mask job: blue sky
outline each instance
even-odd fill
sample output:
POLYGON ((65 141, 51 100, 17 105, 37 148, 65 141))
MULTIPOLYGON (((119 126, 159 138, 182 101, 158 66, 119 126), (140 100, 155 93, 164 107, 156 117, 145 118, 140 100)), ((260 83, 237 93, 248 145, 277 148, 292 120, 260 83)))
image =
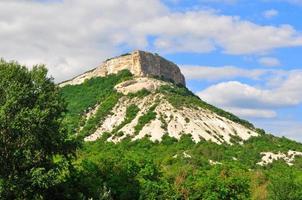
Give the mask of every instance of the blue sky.
POLYGON ((300 56, 302 52, 302 0, 197 0, 193 1, 185 0, 115 0, 109 1, 93 0, 89 1, 75 0, 11 0, 13 1, 0 1, 0 56, 8 60, 16 60, 29 66, 39 63, 46 63, 50 73, 57 82, 67 79, 94 67, 101 63, 104 59, 137 49, 145 50, 158 53, 179 65, 186 77, 188 87, 203 99, 217 106, 233 112, 241 117, 249 120, 257 126, 275 134, 302 141, 302 60, 300 56))

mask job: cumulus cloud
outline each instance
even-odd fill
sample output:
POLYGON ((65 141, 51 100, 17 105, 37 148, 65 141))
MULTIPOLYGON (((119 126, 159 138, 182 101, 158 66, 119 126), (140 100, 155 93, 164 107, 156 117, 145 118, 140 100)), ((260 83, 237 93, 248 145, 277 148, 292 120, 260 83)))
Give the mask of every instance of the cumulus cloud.
POLYGON ((290 25, 272 26, 265 26, 241 19, 236 16, 229 16, 207 10, 172 11, 159 0, 143 0, 139 1, 129 0, 98 1, 94 0, 89 1, 75 0, 49 1, 45 2, 29 0, 17 1, 0 1, 0 47, 1 57, 17 60, 26 64, 45 63, 57 81, 69 78, 93 67, 106 58, 116 55, 127 49, 149 49, 161 52, 210 52, 221 48, 224 53, 235 54, 256 54, 266 52, 276 48, 302 46, 302 35, 290 25))
POLYGON ((294 106, 299 105, 302 101, 302 70, 293 70, 288 73, 285 79, 273 88, 268 89, 258 88, 237 81, 233 81, 223 82, 213 85, 198 93, 201 98, 217 106, 223 107, 233 111, 237 114, 243 116, 251 115, 250 116, 260 117, 261 113, 263 118, 271 117, 275 117, 275 109, 294 106), (257 112, 257 115, 252 114, 257 112))
POLYGON ((236 113, 239 116, 246 118, 269 118, 274 118, 278 115, 277 114, 275 111, 267 109, 262 109, 252 108, 254 109, 245 108, 227 107, 223 108, 225 109, 232 113, 236 113))
POLYGON ((291 25, 271 26, 264 26, 258 25, 249 21, 244 21, 237 17, 221 15, 211 11, 190 11, 192 12, 180 13, 172 13, 171 15, 159 17, 141 24, 137 27, 139 32, 146 33, 157 36, 155 42, 155 46, 158 48, 168 52, 183 52, 182 48, 186 51, 191 50, 191 52, 208 52, 218 48, 218 47, 222 48, 225 53, 237 55, 267 52, 275 48, 298 46, 302 45, 302 37, 291 25))
POLYGON ((216 80, 223 80, 232 79, 240 77, 243 77, 253 79, 258 79, 263 75, 269 72, 268 70, 258 69, 250 70, 237 67, 233 66, 213 67, 214 66, 199 66, 183 65, 185 66, 181 66, 181 70, 184 75, 185 75, 186 79, 200 80, 202 81, 207 80, 211 81, 216 80))
POLYGON ((277 16, 279 13, 277 10, 273 9, 270 9, 265 11, 261 14, 265 17, 265 18, 270 19, 277 16))
POLYGON ((272 67, 280 66, 281 64, 281 63, 277 58, 271 57, 263 57, 258 60, 258 61, 261 65, 265 66, 272 67))
POLYGON ((148 20, 161 15, 166 12, 166 8, 158 1, 135 1, 131 0, 127 1, 118 0, 112 1, 92 1, 66 0, 53 3, 48 2, 44 3, 33 1, 0 1, 0 48, 1 56, 7 59, 14 59, 29 65, 34 64, 43 63, 47 64, 51 74, 59 81, 71 77, 84 71, 90 69, 106 58, 118 54, 121 50, 120 46, 125 44, 132 48, 144 48, 147 44, 146 35, 139 35, 133 29, 133 25, 138 21, 148 20))

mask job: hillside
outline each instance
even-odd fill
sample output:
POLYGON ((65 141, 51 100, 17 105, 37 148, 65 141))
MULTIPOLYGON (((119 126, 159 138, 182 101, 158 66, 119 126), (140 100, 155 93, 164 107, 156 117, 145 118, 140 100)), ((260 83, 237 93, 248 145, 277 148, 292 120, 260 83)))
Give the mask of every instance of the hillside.
POLYGON ((75 164, 86 173, 86 178, 80 180, 78 187, 90 191, 93 198, 98 192, 100 187, 105 187, 113 199, 300 199, 302 188, 302 145, 289 139, 276 137, 256 128, 252 124, 201 100, 191 92, 182 84, 175 84, 171 78, 149 74, 144 76, 132 74, 128 68, 102 76, 91 76, 91 71, 79 77, 87 77, 79 82, 78 77, 61 85, 61 93, 67 102, 68 110, 65 115, 64 122, 71 136, 78 138, 83 144, 81 149, 77 151, 78 159, 75 164))
MULTIPOLYGON (((219 144, 226 143, 230 144, 248 139, 253 136, 259 136, 253 125, 235 116, 220 109, 214 107, 201 100, 187 89, 184 85, 184 80, 178 85, 172 84, 183 76, 177 66, 168 61, 161 65, 162 61, 156 61, 161 57, 148 53, 137 51, 128 55, 110 59, 111 64, 109 65, 107 61, 99 68, 92 71, 104 71, 110 68, 112 72, 111 75, 101 74, 90 78, 91 73, 97 74, 91 71, 59 85, 63 87, 63 93, 72 108, 69 110, 73 115, 77 115, 77 120, 73 126, 73 130, 83 136, 85 141, 94 141, 100 137, 103 133, 110 133, 112 136, 107 140, 117 142, 129 136, 134 140, 148 137, 153 141, 160 141, 165 134, 178 139, 185 134, 190 134, 195 142, 203 140, 211 141, 219 144), (166 67, 173 69, 179 73, 173 72, 173 75, 168 75, 166 70, 161 69, 166 67), (91 91, 91 97, 87 96, 86 91, 91 91), (137 52, 141 55, 146 55, 137 59, 137 52), (85 104, 87 106, 79 107, 80 104, 85 104), (137 72, 135 76, 130 70, 137 72), (168 83, 167 79, 173 81, 168 83), (148 63, 148 67, 143 64, 148 63), (132 60, 127 57, 131 56, 132 60), (80 98, 85 95, 84 99, 80 98), (81 91, 85 91, 81 95, 81 91), (121 67, 123 65, 128 67, 121 67)), ((75 116, 69 116, 74 120, 75 116)))

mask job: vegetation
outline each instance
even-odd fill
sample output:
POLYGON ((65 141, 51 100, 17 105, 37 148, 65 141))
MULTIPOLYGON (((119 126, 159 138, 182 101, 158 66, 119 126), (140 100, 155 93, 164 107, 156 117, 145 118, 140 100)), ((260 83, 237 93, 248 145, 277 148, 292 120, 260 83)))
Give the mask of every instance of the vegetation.
MULTIPOLYGON (((285 152, 289 150, 302 151, 302 145, 289 139, 274 137, 257 128, 260 136, 232 145, 225 144, 220 145, 207 141, 202 141, 196 144, 192 140, 190 135, 184 135, 178 140, 165 134, 161 142, 153 142, 146 138, 134 141, 128 137, 116 144, 106 141, 112 134, 122 136, 121 128, 132 121, 137 115, 139 108, 133 104, 127 107, 125 120, 110 133, 104 133, 100 139, 94 142, 83 143, 80 147, 73 139, 71 133, 77 131, 81 139, 94 131, 107 114, 111 114, 112 109, 123 95, 113 90, 114 86, 124 80, 131 79, 131 74, 127 71, 101 78, 96 78, 86 81, 82 85, 68 86, 58 89, 51 79, 46 76, 46 69, 42 66, 34 67, 31 71, 15 63, 8 63, 1 60, 0 66, 0 199, 100 199, 198 199, 215 200, 245 199, 300 200, 302 195, 302 158, 296 158, 293 166, 289 166, 281 160, 263 167, 256 164, 261 158, 260 152, 285 152), (85 115, 97 105, 99 106, 95 114, 87 120, 85 115), (62 97, 67 101, 67 109, 62 97)), ((183 106, 198 107, 209 109, 218 114, 248 127, 253 127, 251 124, 231 114, 214 107, 202 101, 185 88, 176 86, 164 86, 157 91, 165 95, 169 102, 179 109, 183 106)), ((139 118, 135 131, 137 133, 156 116, 155 109, 159 102, 155 101, 145 114, 139 118)), ((149 93, 143 91, 127 97, 143 98, 149 93)), ((168 116, 160 116, 161 121, 168 116)), ((239 140, 236 136, 231 140, 239 140)))
POLYGON ((268 174, 270 181, 268 186, 270 198, 274 200, 281 199, 285 199, 292 200, 301 199, 302 195, 302 178, 301 169, 300 169, 285 167, 281 164, 276 164, 272 169, 270 174, 268 174))
POLYGON ((0 167, 0 199, 42 199, 50 196, 53 190, 63 182, 67 175, 63 172, 68 170, 69 160, 75 149, 75 144, 68 140, 67 132, 61 126, 62 114, 65 110, 65 105, 60 95, 57 87, 47 75, 47 69, 43 66, 36 66, 31 70, 14 62, 6 62, 2 60, 0 62, 0 167))
POLYGON ((108 188, 110 188, 113 199, 157 199, 151 197, 156 197, 160 199, 277 199, 286 199, 285 196, 291 195, 293 199, 299 199, 301 182, 301 166, 297 165, 298 159, 294 166, 290 167, 282 161, 271 164, 266 167, 262 167, 256 164, 260 159, 260 152, 279 147, 279 150, 285 152, 288 148, 292 149, 301 150, 301 144, 292 141, 274 137, 269 135, 258 137, 246 142, 242 145, 239 144, 230 146, 226 144, 219 145, 215 143, 203 141, 197 144, 194 143, 189 136, 185 135, 178 141, 166 135, 161 143, 153 143, 147 138, 136 141, 131 141, 127 139, 117 144, 106 142, 104 137, 95 142, 89 143, 85 143, 82 149, 78 153, 78 159, 82 162, 90 162, 95 164, 99 168, 100 172, 106 174, 103 180, 108 188), (131 177, 127 176, 127 182, 122 178, 119 170, 117 177, 111 175, 117 173, 110 170, 114 168, 117 170, 124 169, 126 174, 131 173, 131 177), (216 161, 222 164, 211 165, 208 160, 216 161), (184 157, 185 152, 191 157, 184 157), (126 191, 122 188, 133 188, 126 191), (111 165, 107 168, 103 165, 111 165), (280 197, 280 191, 284 194, 280 197), (123 190, 123 197, 120 196, 123 190))

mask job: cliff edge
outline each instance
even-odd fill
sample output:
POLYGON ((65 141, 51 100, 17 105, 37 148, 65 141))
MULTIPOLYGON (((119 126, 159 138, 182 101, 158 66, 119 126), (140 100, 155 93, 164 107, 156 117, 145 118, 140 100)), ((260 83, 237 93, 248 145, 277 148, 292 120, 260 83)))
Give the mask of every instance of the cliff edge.
POLYGON ((178 66, 175 64, 156 54, 151 54, 153 53, 138 50, 130 53, 124 54, 120 56, 109 59, 105 61, 99 66, 96 68, 78 76, 72 79, 61 83, 60 87, 67 85, 75 85, 83 83, 87 79, 94 77, 101 77, 105 76, 109 74, 114 74, 122 70, 127 69, 135 76, 140 77, 150 77, 154 76, 163 78, 167 80, 170 80, 177 84, 185 85, 185 79, 178 66))

